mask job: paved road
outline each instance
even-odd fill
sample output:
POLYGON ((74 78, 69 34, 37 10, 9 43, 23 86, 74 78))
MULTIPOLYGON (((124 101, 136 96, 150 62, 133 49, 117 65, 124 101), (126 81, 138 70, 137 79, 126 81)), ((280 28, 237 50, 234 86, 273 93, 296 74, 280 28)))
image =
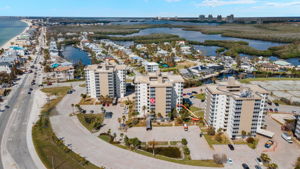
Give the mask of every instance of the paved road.
MULTIPOLYGON (((34 79, 33 74, 24 74, 22 80, 19 85, 14 88, 11 94, 12 96, 8 97, 6 104, 11 107, 0 115, 0 136, 1 144, 0 151, 1 149, 0 162, 0 169, 7 168, 30 169, 37 169, 42 167, 36 167, 37 160, 39 161, 38 165, 41 166, 39 160, 35 155, 34 160, 32 156, 34 150, 32 150, 32 143, 28 142, 28 134, 28 129, 30 129, 28 122, 29 122, 30 115, 33 105, 33 96, 37 87, 32 87, 30 82, 34 79), (34 88, 31 95, 28 94, 29 88, 34 88)), ((38 62, 42 59, 40 55, 37 55, 34 62, 38 62)))
MULTIPOLYGON (((37 168, 34 163, 30 155, 29 150, 27 144, 26 134, 27 130, 27 124, 31 109, 32 105, 32 97, 27 94, 32 77, 32 75, 25 74, 23 81, 17 89, 14 94, 10 99, 7 104, 11 107, 4 112, 0 118, 1 122, 0 131, 2 133, 7 132, 6 138, 1 134, 1 138, 2 142, 5 147, 1 147, 1 152, 2 150, 6 151, 6 149, 13 160, 9 163, 14 167, 29 169, 33 169, 37 168), (17 164, 10 163, 15 161, 17 164)), ((7 163, 8 162, 3 160, 1 156, 1 161, 0 168, 3 168, 3 162, 7 163)))

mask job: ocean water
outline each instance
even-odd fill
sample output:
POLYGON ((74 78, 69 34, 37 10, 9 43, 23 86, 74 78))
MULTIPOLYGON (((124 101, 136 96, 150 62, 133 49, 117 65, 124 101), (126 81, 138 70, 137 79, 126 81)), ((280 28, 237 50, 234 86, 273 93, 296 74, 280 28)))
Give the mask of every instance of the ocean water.
POLYGON ((21 21, 17 18, 5 17, 0 17, 0 46, 4 45, 4 44, 12 38, 21 33, 27 26, 27 24, 21 21))

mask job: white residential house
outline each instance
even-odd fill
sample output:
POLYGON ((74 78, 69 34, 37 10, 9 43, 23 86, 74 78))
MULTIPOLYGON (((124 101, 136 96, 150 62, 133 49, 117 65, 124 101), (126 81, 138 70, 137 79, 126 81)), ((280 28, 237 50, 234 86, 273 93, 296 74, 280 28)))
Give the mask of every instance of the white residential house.
POLYGON ((5 72, 9 74, 10 72, 11 74, 11 67, 12 65, 10 63, 6 62, 0 62, 0 72, 5 72))
POLYGON ((158 64, 155 62, 144 62, 144 66, 146 71, 149 72, 157 72, 159 69, 159 64, 158 64))
POLYGON ((65 81, 74 79, 74 67, 72 66, 65 66, 63 67, 58 67, 54 69, 54 75, 56 79, 56 80, 61 81, 65 81))

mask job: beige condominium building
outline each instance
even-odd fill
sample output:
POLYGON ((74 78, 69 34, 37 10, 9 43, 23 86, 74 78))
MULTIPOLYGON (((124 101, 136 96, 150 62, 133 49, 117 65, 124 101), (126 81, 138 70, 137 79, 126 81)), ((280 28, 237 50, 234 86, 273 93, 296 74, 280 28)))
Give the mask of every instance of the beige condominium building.
POLYGON ((126 92, 126 66, 124 65, 111 64, 111 63, 106 62, 101 64, 90 65, 85 68, 86 78, 86 84, 87 94, 91 96, 91 98, 98 98, 102 95, 103 96, 108 96, 112 98, 116 97, 121 98, 125 96, 126 92))
POLYGON ((250 132, 252 136, 256 136, 257 129, 261 129, 264 125, 264 121, 266 110, 266 105, 268 94, 266 90, 262 88, 257 85, 247 84, 242 84, 234 79, 235 78, 231 77, 227 81, 219 82, 216 84, 208 85, 206 89, 205 115, 205 119, 209 126, 213 126, 217 130, 221 128, 232 138, 237 138, 242 136, 242 131, 244 131, 248 134, 250 132))
POLYGON ((159 71, 156 72, 150 72, 146 75, 142 75, 136 76, 134 80, 136 93, 136 109, 139 113, 140 116, 147 116, 151 112, 155 112, 156 114, 161 113, 162 117, 167 117, 168 113, 175 109, 178 111, 182 108, 176 106, 182 103, 182 98, 183 86, 184 80, 180 75, 176 75, 168 73, 162 73, 159 71))

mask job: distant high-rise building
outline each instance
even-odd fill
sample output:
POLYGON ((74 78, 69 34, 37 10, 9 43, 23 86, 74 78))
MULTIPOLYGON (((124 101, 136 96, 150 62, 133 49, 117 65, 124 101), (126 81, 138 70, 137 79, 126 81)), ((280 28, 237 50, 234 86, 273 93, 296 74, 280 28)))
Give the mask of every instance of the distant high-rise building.
POLYGON ((200 21, 204 21, 205 19, 205 15, 200 15, 199 17, 200 21))
POLYGON ((217 17, 217 21, 220 22, 222 21, 222 15, 218 15, 217 17))
POLYGON ((211 15, 208 15, 208 21, 213 21, 213 15, 209 14, 211 15))
POLYGON ((226 21, 229 23, 233 23, 234 21, 234 15, 232 14, 228 16, 227 15, 226 21))

